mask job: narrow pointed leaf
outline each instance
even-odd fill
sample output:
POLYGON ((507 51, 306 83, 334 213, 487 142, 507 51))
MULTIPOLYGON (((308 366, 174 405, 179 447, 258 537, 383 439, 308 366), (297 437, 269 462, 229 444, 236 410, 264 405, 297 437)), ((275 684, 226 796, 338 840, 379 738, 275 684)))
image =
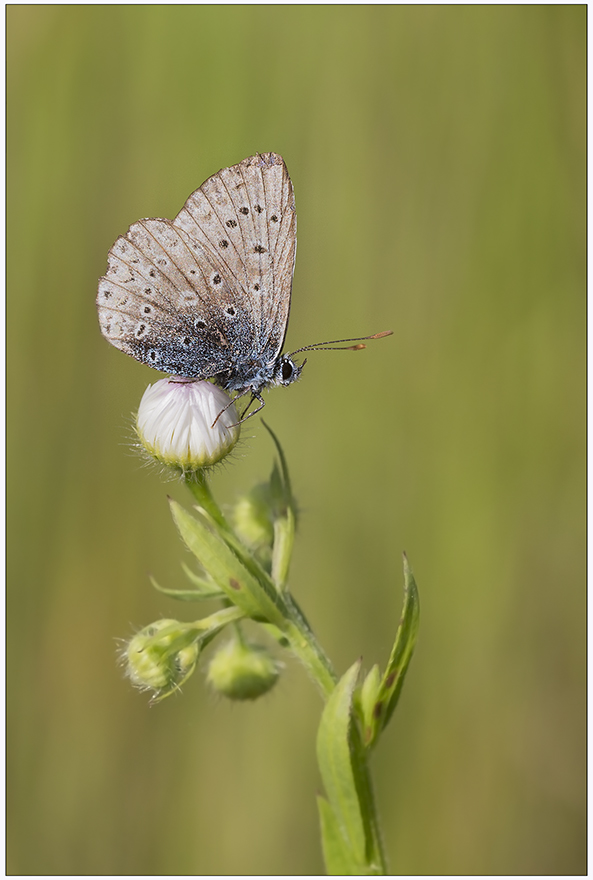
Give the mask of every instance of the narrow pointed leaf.
POLYGON ((182 562, 181 565, 187 577, 194 586, 196 590, 200 592, 206 598, 215 598, 221 596, 221 591, 211 579, 207 578, 201 577, 190 569, 186 564, 182 562))
POLYGON ((380 732, 385 728, 391 717, 399 699, 404 680, 415 646, 419 625, 419 597, 416 583, 407 559, 404 553, 404 601, 402 613, 391 654, 372 710, 371 735, 367 739, 367 744, 375 742, 380 732))
POLYGON ((357 864, 365 864, 365 831, 360 809, 359 799, 352 766, 350 740, 350 726, 352 722, 352 706, 353 694, 360 667, 359 660, 344 675, 330 696, 323 712, 317 736, 317 754, 319 766, 325 790, 341 835, 357 864))
POLYGON ((184 589, 170 589, 161 587, 151 575, 150 580, 153 587, 158 591, 163 594, 181 601, 202 601, 208 599, 218 598, 226 595, 212 583, 204 580, 202 582, 204 588, 197 587, 184 589))
POLYGON ((272 589, 268 590, 260 580, 256 579, 240 559, 220 536, 174 501, 170 500, 172 515, 180 533, 187 546, 210 576, 231 601, 235 605, 243 610, 246 616, 267 621, 282 627, 285 618, 281 597, 272 589))

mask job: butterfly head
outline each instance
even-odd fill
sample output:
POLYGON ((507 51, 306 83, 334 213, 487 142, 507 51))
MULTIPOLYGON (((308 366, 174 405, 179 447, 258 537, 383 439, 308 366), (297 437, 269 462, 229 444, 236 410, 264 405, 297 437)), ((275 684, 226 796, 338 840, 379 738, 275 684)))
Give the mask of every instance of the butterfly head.
POLYGON ((306 361, 299 365, 294 362, 290 355, 282 355, 275 361, 273 378, 271 384, 287 386, 298 380, 306 361))

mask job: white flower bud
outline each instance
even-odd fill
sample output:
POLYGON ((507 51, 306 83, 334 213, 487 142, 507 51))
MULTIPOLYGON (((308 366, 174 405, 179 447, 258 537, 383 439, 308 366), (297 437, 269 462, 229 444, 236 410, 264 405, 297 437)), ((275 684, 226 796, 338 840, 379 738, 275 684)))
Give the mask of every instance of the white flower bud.
POLYGON ((141 401, 136 419, 136 429, 141 442, 150 455, 165 465, 179 468, 184 472, 193 471, 210 466, 221 460, 235 445, 240 435, 239 419, 234 405, 229 405, 230 399, 225 392, 210 382, 175 379, 162 379, 147 388, 141 401))

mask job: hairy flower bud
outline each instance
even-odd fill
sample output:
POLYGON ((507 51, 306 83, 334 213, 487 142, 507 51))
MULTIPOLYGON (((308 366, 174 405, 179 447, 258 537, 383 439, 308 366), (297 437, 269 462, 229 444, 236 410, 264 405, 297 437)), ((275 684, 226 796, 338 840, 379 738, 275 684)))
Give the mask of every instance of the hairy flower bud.
POLYGON ((269 691, 278 680, 280 667, 265 647, 234 640, 229 642, 220 649, 211 661, 208 672, 208 680, 213 689, 232 700, 254 700, 269 691))
POLYGON ((156 691, 170 690, 181 684, 194 670, 199 651, 198 644, 187 640, 193 637, 185 625, 171 619, 162 619, 145 627, 133 636, 126 646, 123 655, 126 665, 126 672, 133 684, 142 689, 148 689, 156 691))
POLYGON ((237 442, 240 433, 239 420, 236 409, 224 391, 209 382, 175 378, 160 380, 147 388, 141 401, 136 419, 136 429, 141 442, 150 455, 165 465, 181 469, 184 473, 211 466, 227 455, 237 442))

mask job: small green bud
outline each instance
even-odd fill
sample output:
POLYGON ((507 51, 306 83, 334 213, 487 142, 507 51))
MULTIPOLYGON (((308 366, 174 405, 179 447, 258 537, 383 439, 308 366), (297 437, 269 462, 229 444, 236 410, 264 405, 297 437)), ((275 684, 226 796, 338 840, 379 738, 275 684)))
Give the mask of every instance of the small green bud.
POLYGON ((264 646, 245 643, 234 639, 225 645, 216 654, 209 665, 208 680, 213 689, 232 700, 254 700, 271 690, 279 676, 280 666, 264 646))
POLYGON ((274 538, 273 507, 269 483, 263 483, 257 485, 244 496, 238 500, 233 511, 233 522, 237 533, 244 543, 254 550, 267 552, 271 551, 274 538))
POLYGON ((171 619, 162 619, 141 629, 128 643, 123 654, 126 665, 126 673, 134 685, 142 689, 148 689, 156 691, 171 690, 182 683, 194 670, 198 656, 199 648, 197 642, 188 640, 195 638, 195 630, 188 631, 185 625, 171 619))

